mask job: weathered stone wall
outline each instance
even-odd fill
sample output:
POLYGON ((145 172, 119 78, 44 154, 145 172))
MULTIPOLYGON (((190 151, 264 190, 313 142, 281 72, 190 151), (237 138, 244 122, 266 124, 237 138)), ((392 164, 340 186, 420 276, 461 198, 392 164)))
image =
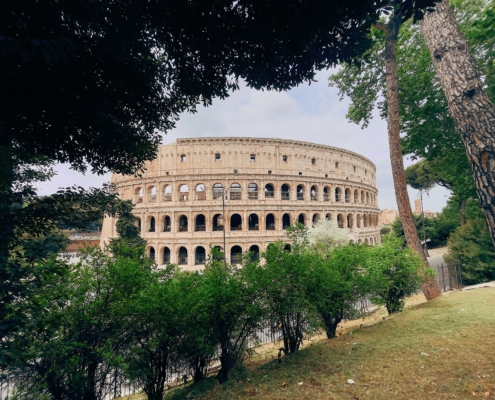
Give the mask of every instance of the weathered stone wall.
MULTIPOLYGON (((372 243, 379 241, 377 196, 375 166, 369 159, 347 150, 304 142, 277 139, 239 138, 195 138, 179 140, 175 143, 161 147, 157 159, 147 164, 145 174, 141 177, 113 175, 112 180, 117 186, 122 198, 136 202, 135 214, 140 218, 142 236, 146 239, 159 264, 164 264, 164 251, 170 252, 170 261, 191 268, 202 266, 195 256, 199 246, 208 254, 211 246, 223 247, 222 192, 213 188, 220 185, 225 189, 226 244, 228 257, 240 249, 244 252, 250 249, 264 251, 268 244, 280 239, 288 242, 285 227, 288 221, 300 220, 309 226, 316 218, 331 218, 349 232, 350 240, 372 243), (184 254, 186 249, 188 257, 179 259, 179 253, 184 254)), ((113 219, 105 219, 102 233, 102 244, 116 233, 113 219)))

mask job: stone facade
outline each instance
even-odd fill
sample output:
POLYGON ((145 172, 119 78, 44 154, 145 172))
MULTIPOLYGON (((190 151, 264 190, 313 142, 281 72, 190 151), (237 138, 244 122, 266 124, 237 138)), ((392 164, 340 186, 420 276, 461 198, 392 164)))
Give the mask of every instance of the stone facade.
MULTIPOLYGON (((174 143, 160 147, 158 157, 146 165, 146 171, 141 177, 113 175, 112 182, 116 184, 121 198, 133 200, 136 205, 134 212, 140 219, 141 234, 148 242, 148 252, 161 264, 169 262, 191 269, 200 268, 213 245, 223 249, 223 206, 225 209, 225 229, 227 258, 235 263, 239 254, 248 251, 263 252, 269 244, 278 240, 287 241, 286 226, 297 219, 309 227, 315 219, 328 218, 336 222, 349 233, 349 240, 373 244, 380 240, 375 165, 365 157, 343 149, 293 140, 249 138, 204 138, 179 139, 174 143)), ((114 219, 108 218, 104 221, 101 239, 101 246, 110 238, 116 236, 114 219)))
POLYGON ((387 225, 392 224, 399 215, 399 212, 395 209, 386 209, 380 211, 380 225, 387 225))

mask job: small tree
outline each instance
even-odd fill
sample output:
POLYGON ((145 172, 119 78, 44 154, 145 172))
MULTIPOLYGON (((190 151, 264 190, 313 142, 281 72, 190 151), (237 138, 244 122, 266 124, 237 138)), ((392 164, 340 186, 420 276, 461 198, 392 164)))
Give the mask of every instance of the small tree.
POLYGON ((349 236, 346 231, 340 228, 337 223, 328 219, 320 220, 312 227, 307 230, 307 240, 310 247, 322 247, 326 251, 336 247, 346 245, 349 241, 349 236))

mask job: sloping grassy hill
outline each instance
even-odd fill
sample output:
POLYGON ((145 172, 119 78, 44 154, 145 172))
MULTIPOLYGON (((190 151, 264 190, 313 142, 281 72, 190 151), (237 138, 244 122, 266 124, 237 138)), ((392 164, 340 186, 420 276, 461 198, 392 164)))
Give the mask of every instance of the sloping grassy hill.
POLYGON ((241 399, 254 397, 264 399, 410 399, 495 398, 495 288, 484 288, 475 290, 451 293, 433 301, 408 308, 400 314, 370 326, 364 326, 330 341, 324 341, 308 346, 298 354, 284 358, 281 364, 270 358, 250 361, 246 371, 232 375, 232 380, 223 388, 212 378, 197 386, 190 385, 168 394, 170 399, 194 398, 199 399, 241 399), (356 384, 347 384, 348 379, 354 380, 356 384))

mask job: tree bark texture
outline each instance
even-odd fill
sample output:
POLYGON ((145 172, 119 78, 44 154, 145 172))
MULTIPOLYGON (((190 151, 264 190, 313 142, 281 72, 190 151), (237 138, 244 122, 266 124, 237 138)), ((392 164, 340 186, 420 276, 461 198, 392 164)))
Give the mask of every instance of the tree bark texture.
MULTIPOLYGON (((419 239, 418 233, 415 225, 408 194, 400 139, 399 116, 398 77, 396 55, 397 40, 402 20, 402 15, 395 6, 396 11, 390 19, 384 30, 386 35, 385 56, 386 81, 387 103, 388 107, 387 116, 387 124, 391 164, 396 198, 406 241, 410 248, 428 265, 428 263, 419 239)), ((433 299, 439 296, 441 293, 435 278, 430 279, 423 284, 423 291, 427 300, 433 299)))
POLYGON ((472 56, 467 41, 462 34, 447 0, 437 3, 434 11, 426 13, 424 19, 421 23, 421 30, 431 54, 434 67, 437 73, 449 105, 450 110, 462 139, 472 171, 480 204, 488 225, 493 242, 495 243, 495 108, 483 87, 483 83, 472 56))

